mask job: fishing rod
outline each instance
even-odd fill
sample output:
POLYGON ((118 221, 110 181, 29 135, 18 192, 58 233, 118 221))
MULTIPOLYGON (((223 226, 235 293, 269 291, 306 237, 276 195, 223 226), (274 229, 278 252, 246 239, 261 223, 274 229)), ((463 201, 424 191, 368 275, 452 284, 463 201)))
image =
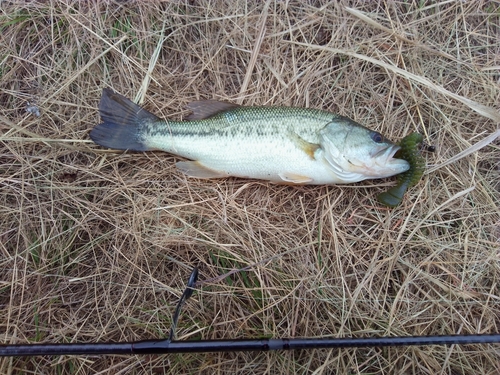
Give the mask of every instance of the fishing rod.
POLYGON ((368 347, 441 345, 454 345, 500 343, 500 333, 490 334, 460 335, 426 336, 349 338, 298 338, 264 339, 207 340, 191 341, 175 341, 175 332, 181 309, 186 300, 190 298, 195 289, 198 273, 198 269, 194 268, 190 276, 186 287, 177 305, 175 310, 168 339, 161 339, 130 342, 80 343, 54 344, 0 345, 0 357, 11 356, 73 355, 139 354, 158 354, 208 352, 231 352, 254 351, 289 350, 331 348, 368 347))

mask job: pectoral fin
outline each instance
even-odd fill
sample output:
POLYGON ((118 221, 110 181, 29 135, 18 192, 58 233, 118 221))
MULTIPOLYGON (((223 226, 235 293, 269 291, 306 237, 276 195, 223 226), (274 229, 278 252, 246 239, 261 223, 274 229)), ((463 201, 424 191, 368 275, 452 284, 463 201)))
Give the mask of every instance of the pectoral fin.
POLYGON ((281 172, 283 173, 279 173, 279 177, 286 183, 299 184, 305 184, 313 181, 313 179, 307 176, 297 174, 293 173, 281 172))
POLYGON ((176 163, 176 167, 182 172, 191 177, 199 178, 203 179, 218 178, 228 177, 228 174, 224 172, 211 169, 205 166, 198 161, 181 161, 176 163))
POLYGON ((289 138, 293 141, 298 148, 303 151, 313 160, 315 159, 315 153, 321 146, 318 144, 312 143, 305 140, 297 134, 292 132, 289 133, 289 138))
POLYGON ((216 115, 219 113, 227 111, 235 108, 240 106, 237 104, 230 103, 214 100, 205 100, 201 101, 194 101, 188 104, 187 106, 193 113, 186 118, 191 121, 196 120, 200 120, 208 118, 216 115))

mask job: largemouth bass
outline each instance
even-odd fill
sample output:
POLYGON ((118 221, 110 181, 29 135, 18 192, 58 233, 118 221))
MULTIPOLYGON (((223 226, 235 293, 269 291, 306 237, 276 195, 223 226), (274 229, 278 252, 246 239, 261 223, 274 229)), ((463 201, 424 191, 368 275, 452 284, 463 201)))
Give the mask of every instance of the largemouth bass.
POLYGON ((367 179, 384 178, 404 172, 410 168, 408 162, 393 156, 400 148, 377 132, 368 129, 348 118, 321 110, 289 107, 247 107, 216 101, 203 101, 190 103, 189 107, 193 112, 188 121, 162 120, 133 102, 109 89, 104 89, 99 108, 103 123, 97 125, 90 133, 91 139, 99 145, 114 149, 137 151, 160 150, 192 160, 176 162, 176 167, 189 176, 200 178, 219 178, 231 176, 266 180, 283 184, 343 184, 357 182, 367 179))

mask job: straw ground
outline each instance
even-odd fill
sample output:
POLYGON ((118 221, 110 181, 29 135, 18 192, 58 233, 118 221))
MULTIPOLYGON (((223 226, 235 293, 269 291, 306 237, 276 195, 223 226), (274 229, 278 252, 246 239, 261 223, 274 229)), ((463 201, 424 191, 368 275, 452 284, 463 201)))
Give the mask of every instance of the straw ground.
MULTIPOLYGON (((499 153, 500 93, 500 2, 490 1, 395 2, 209 1, 133 2, 46 2, 2 2, 0 21, 0 270, 0 337, 2 343, 128 341, 167 336, 172 313, 192 267, 199 266, 202 284, 183 310, 177 337, 183 340, 223 338, 428 335, 500 332, 499 153), (88 139, 88 131, 99 122, 97 107, 102 88, 111 87, 161 117, 181 119, 187 115, 186 104, 192 100, 219 99, 246 105, 286 105, 319 108, 343 114, 396 140, 416 130, 437 150, 427 154, 428 172, 397 209, 381 208, 375 196, 395 183, 393 178, 347 186, 292 187, 241 179, 206 181, 186 178, 173 167, 177 157, 163 153, 126 153, 99 148, 88 139)), ((297 352, 86 357, 10 358, 0 359, 0 373, 50 374, 230 373, 349 374, 395 373, 400 374, 492 374, 500 372, 498 345, 372 349, 318 350, 297 352)))

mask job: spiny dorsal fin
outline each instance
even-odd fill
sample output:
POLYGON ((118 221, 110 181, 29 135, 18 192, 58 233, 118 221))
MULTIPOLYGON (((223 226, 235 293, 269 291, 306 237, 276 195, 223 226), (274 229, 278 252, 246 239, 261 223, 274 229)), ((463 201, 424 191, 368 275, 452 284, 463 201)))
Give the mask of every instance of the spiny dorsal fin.
POLYGON ((200 101, 196 101, 190 102, 187 106, 193 113, 187 117, 187 120, 193 121, 194 120, 200 120, 208 118, 225 111, 239 107, 239 105, 231 103, 214 100, 204 100, 200 101))

